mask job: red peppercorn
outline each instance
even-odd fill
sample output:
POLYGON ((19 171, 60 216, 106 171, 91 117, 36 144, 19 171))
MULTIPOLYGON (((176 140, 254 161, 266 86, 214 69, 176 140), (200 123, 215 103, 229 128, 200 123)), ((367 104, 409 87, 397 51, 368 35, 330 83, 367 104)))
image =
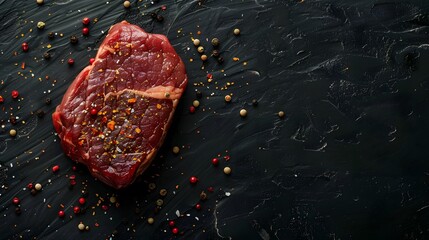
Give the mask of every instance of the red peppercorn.
POLYGON ((76 171, 77 169, 76 165, 75 167, 74 165, 72 168, 73 171, 76 171))
POLYGON ((79 197, 79 203, 82 205, 84 205, 86 202, 85 198, 81 197, 80 199, 79 197))
POLYGON ((4 101, 4 99, 1 95, 0 97, 0 103, 3 103, 4 101))
POLYGON ((89 25, 90 23, 90 18, 86 17, 82 19, 82 23, 85 25, 89 25))
POLYGON ((91 65, 95 62, 95 58, 90 58, 89 63, 91 65))
POLYGON ((191 176, 189 180, 191 184, 196 184, 198 180, 198 178, 194 176, 192 176, 192 178, 191 176))
POLYGON ((58 215, 61 219, 62 218, 65 216, 65 212, 62 210, 61 209, 58 213, 58 215))
POLYGON ((196 112, 195 111, 195 107, 194 106, 190 106, 189 108, 189 112, 192 113, 196 112))
POLYGON ((19 94, 19 92, 17 90, 13 90, 11 93, 12 98, 14 98, 14 99, 18 98, 19 94))
POLYGON ((196 210, 200 210, 201 209, 201 205, 199 203, 195 205, 195 208, 196 210))
POLYGON ((102 209, 105 211, 109 210, 108 209, 108 206, 106 205, 102 205, 102 209))
POLYGON ((217 158, 213 158, 212 160, 212 164, 215 166, 217 166, 219 163, 219 159, 217 158))
POLYGON ((166 5, 162 5, 161 7, 162 8, 160 9, 165 11, 167 8, 167 6, 166 5))
POLYGON ((230 156, 226 155, 227 156, 224 156, 225 161, 229 161, 230 160, 230 156))
POLYGON ((74 213, 76 214, 80 213, 80 207, 79 206, 75 206, 73 209, 74 213))
POLYGON ((74 63, 74 59, 73 58, 69 58, 68 60, 68 64, 71 65, 75 64, 74 63))
POLYGON ((18 197, 14 197, 12 201, 12 202, 14 205, 18 205, 20 203, 20 199, 18 197))
POLYGON ((210 192, 214 192, 214 188, 211 186, 206 189, 210 192))
POLYGON ((28 183, 27 188, 29 189, 33 189, 34 185, 33 187, 33 183, 28 183))
POLYGON ((85 36, 89 35, 89 28, 86 27, 82 29, 82 34, 85 36))
POLYGON ((22 42, 22 50, 25 52, 27 52, 29 48, 28 43, 24 42, 23 44, 22 42))
POLYGON ((175 223, 172 219, 170 222, 169 220, 169 225, 170 227, 174 227, 175 225, 175 223))
POLYGON ((56 165, 52 167, 52 170, 54 173, 59 171, 60 168, 59 165, 56 165))
POLYGON ((178 228, 173 228, 172 231, 173 234, 178 234, 179 232, 178 228))
POLYGON ((94 116, 98 114, 98 110, 95 108, 94 108, 90 110, 90 114, 94 116))

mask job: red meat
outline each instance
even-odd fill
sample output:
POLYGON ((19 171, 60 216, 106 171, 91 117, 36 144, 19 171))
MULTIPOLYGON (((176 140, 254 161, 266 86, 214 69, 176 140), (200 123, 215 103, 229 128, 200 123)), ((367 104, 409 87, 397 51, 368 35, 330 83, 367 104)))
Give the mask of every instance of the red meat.
POLYGON ((65 94, 61 103, 56 109, 52 116, 55 129, 61 140, 61 145, 65 152, 70 158, 87 166, 92 175, 107 184, 115 188, 122 188, 132 183, 150 164, 165 137, 178 102, 187 84, 187 78, 184 64, 165 36, 147 33, 139 27, 124 21, 112 26, 99 49, 94 63, 81 71, 65 94))

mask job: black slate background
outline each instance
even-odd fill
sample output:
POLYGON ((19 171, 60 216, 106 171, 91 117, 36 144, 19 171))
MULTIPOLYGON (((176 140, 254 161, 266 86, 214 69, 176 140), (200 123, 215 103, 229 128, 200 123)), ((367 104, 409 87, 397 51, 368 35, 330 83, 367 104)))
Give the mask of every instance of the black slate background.
POLYGON ((48 0, 40 7, 33 1, 4 1, 0 2, 0 94, 6 100, 0 106, 0 239, 314 239, 428 239, 429 215, 428 106, 429 47, 428 42, 429 2, 422 0, 399 1, 333 0, 305 1, 275 0, 157 1, 132 1, 132 7, 127 11, 118 0, 106 1, 48 0), (51 123, 50 115, 77 74, 95 54, 98 46, 111 25, 124 19, 139 25, 148 31, 167 35, 186 64, 189 83, 164 146, 148 171, 131 187, 117 192, 92 178, 84 166, 75 164, 63 154, 51 123), (210 39, 217 36, 221 41, 220 51, 226 61, 220 66, 212 57, 203 67, 190 38, 198 35, 206 49, 211 50, 210 39), (73 211, 83 189, 87 192, 85 212, 76 216, 73 211), (81 36, 82 17, 98 18, 98 22, 90 24, 90 37, 81 36), (202 92, 201 105, 193 115, 187 110, 194 99, 196 89, 202 92), (162 209, 155 213, 155 203, 162 187, 168 190, 162 209), (29 182, 43 184, 43 190, 33 197, 26 187, 29 182), (161 23, 152 20, 149 15, 164 5, 168 8, 161 12, 165 20, 161 23), (209 194, 200 211, 194 209, 202 190, 209 194), (21 199, 21 214, 17 216, 12 200, 16 196, 21 199), (172 235, 168 220, 174 220, 181 233, 176 236, 172 235), (20 100, 14 101, 9 95, 14 88, 20 91, 20 100), (75 175, 78 183, 73 189, 69 188, 69 175, 75 175), (219 167, 213 167, 209 161, 219 155, 222 159, 219 167), (68 38, 73 34, 79 35, 79 44, 71 45, 68 38), (81 222, 91 227, 89 231, 80 232, 76 226, 81 222), (61 220, 56 214, 63 204, 67 217, 61 220), (189 185, 188 178, 194 175, 200 180, 196 186, 189 185), (23 54, 20 44, 25 41, 29 43, 30 51, 23 54), (229 165, 234 172, 229 176, 223 175, 222 168, 229 165), (37 21, 46 21, 46 29, 41 31, 36 28, 37 21), (222 99, 231 92, 234 100, 227 105, 222 99), (244 106, 249 115, 243 120, 238 113, 244 106), (11 114, 19 117, 18 123, 12 126, 9 120, 11 114), (40 119, 33 113, 41 108, 47 114, 40 119), (19 135, 12 139, 8 133, 11 128, 17 129, 19 135), (170 151, 175 144, 182 148, 177 156, 170 151), (72 56, 77 63, 70 68, 65 61, 72 56), (48 61, 43 59, 42 54, 48 50, 53 57, 48 61), (231 33, 234 28, 240 28, 242 33, 238 38, 231 33), (111 195, 116 196, 119 206, 108 202, 111 195), (56 164, 62 168, 55 175, 50 168, 56 164), (48 40, 47 32, 58 33, 54 40, 48 40), (207 82, 206 73, 213 73, 213 83, 207 82), (287 116, 282 120, 275 115, 282 110, 287 116), (148 216, 156 219, 153 225, 146 224, 148 216), (227 90, 220 89, 228 82, 235 82, 227 90), (148 183, 156 183, 156 189, 150 191, 148 183), (251 105, 253 98, 259 101, 257 108, 251 105), (52 98, 52 104, 45 105, 45 98, 52 98), (232 57, 239 57, 241 61, 233 62, 232 57), (101 208, 103 204, 109 207, 106 212, 101 208), (22 62, 27 63, 24 70, 20 68, 22 62), (205 86, 194 86, 201 81, 205 86), (177 218, 177 209, 183 215, 177 218))

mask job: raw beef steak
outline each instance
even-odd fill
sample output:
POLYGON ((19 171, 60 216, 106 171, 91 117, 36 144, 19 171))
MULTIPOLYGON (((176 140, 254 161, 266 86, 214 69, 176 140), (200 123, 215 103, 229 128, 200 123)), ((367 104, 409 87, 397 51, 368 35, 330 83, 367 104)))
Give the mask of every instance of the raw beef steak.
POLYGON ((111 27, 108 34, 100 46, 94 63, 81 71, 65 94, 61 103, 53 114, 54 127, 60 138, 62 147, 67 155, 73 160, 83 163, 87 166, 92 175, 114 188, 122 188, 132 183, 150 164, 165 137, 178 102, 187 84, 187 78, 184 64, 165 36, 147 33, 139 27, 123 21, 111 27))

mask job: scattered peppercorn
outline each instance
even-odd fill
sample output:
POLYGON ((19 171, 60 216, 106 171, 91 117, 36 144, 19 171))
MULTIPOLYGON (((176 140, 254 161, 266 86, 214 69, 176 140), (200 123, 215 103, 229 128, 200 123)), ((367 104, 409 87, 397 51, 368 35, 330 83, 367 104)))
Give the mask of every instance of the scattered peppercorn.
POLYGON ((233 98, 229 95, 226 95, 224 98, 226 102, 230 102, 232 99, 233 98))
POLYGON ((40 21, 37 23, 37 28, 41 30, 45 28, 46 24, 44 22, 40 21))
POLYGON ((162 197, 166 196, 167 194, 167 190, 165 189, 161 189, 159 193, 162 197))
POLYGON ((90 23, 90 18, 86 17, 82 19, 82 23, 85 25, 89 25, 90 23))
POLYGON ((82 222, 78 224, 78 229, 81 231, 85 230, 85 226, 82 222))
POLYGON ((255 99, 252 100, 252 104, 255 108, 258 104, 258 101, 255 99))
POLYGON ((203 201, 207 199, 207 195, 203 190, 200 194, 200 199, 203 201))
POLYGON ((82 29, 82 34, 85 36, 89 35, 89 28, 85 27, 82 29))
POLYGON ((200 40, 198 39, 194 39, 193 42, 194 46, 199 46, 200 44, 200 40))
POLYGON ((204 51, 204 47, 203 46, 199 46, 197 49, 197 50, 199 53, 203 53, 204 51))
POLYGON ((157 207, 158 206, 162 206, 164 202, 163 201, 162 199, 158 199, 156 202, 157 207))
POLYGON ((214 166, 217 166, 219 163, 219 159, 217 158, 213 158, 212 161, 211 161, 214 166))
POLYGON ((80 207, 79 206, 75 206, 73 209, 73 212, 76 214, 80 213, 80 207))
POLYGON ((79 200, 79 204, 84 205, 86 203, 86 199, 82 197, 80 198, 79 198, 78 202, 79 200))
POLYGON ((194 100, 193 103, 194 108, 195 107, 199 107, 200 103, 198 100, 194 100))
POLYGON ((196 184, 198 182, 198 178, 194 176, 192 176, 192 178, 191 176, 189 180, 191 184, 196 184))
POLYGON ((0 95, 0 103, 3 103, 4 102, 4 98, 0 95))
POLYGON ((148 218, 147 220, 148 224, 153 224, 154 222, 154 218, 148 218))
POLYGON ((202 97, 202 92, 201 91, 197 91, 196 93, 196 97, 197 99, 201 99, 202 97))
POLYGON ((212 56, 217 57, 221 56, 220 55, 220 51, 216 49, 215 48, 212 52, 212 56))
POLYGON ((278 114, 279 117, 282 118, 286 115, 285 114, 283 111, 279 111, 278 114))
POLYGON ((98 110, 96 108, 92 108, 90 111, 90 113, 92 116, 96 116, 98 114, 98 110))
POLYGON ((223 170, 226 175, 230 175, 232 170, 231 169, 230 167, 225 167, 223 170))
POLYGON ((74 35, 73 34, 70 38, 70 43, 74 44, 78 43, 78 37, 74 35))
POLYGON ((90 58, 89 63, 91 65, 95 62, 95 58, 90 58))
POLYGON ((214 38, 211 40, 211 44, 215 47, 218 47, 219 45, 219 39, 218 38, 214 38))
POLYGON ((203 54, 204 55, 200 55, 202 56, 200 57, 202 61, 206 61, 208 59, 207 55, 203 54))
POLYGON ((131 5, 130 1, 124 1, 123 5, 124 5, 125 8, 129 8, 131 5))
POLYGON ((42 189, 42 185, 40 183, 36 183, 34 187, 36 189, 34 190, 40 191, 42 189))
POLYGON ((27 186, 28 189, 33 189, 34 185, 33 187, 33 183, 28 183, 27 186))
POLYGON ((58 217, 63 218, 65 216, 65 212, 62 210, 61 209, 58 213, 58 217))
POLYGON ((15 129, 11 129, 9 132, 9 134, 11 137, 15 137, 17 135, 17 131, 15 129))
POLYGON ((237 28, 233 30, 233 34, 237 36, 240 35, 240 29, 237 28))
POLYGON ((50 98, 46 98, 45 100, 45 104, 48 105, 52 104, 50 103, 52 102, 50 98))
POLYGON ((201 210, 201 205, 199 203, 195 205, 195 209, 197 210, 201 210))
POLYGON ((169 220, 169 225, 170 227, 174 227, 175 225, 175 223, 172 219, 170 222, 169 220))
POLYGON ((224 58, 223 57, 219 57, 217 60, 219 64, 222 64, 224 62, 224 58))
MULTIPOLYGON (((156 188, 156 184, 154 183, 150 183, 148 186, 150 190, 154 190, 156 188)), ((174 151, 174 148, 173 149, 174 151)))
POLYGON ((20 207, 16 207, 15 209, 15 213, 18 215, 22 214, 21 213, 21 208, 20 207))
POLYGON ((36 1, 38 5, 42 5, 44 2, 44 0, 36 0, 36 1))
POLYGON ((247 110, 245 109, 241 109, 239 113, 241 117, 246 117, 247 115, 247 110))
POLYGON ((21 200, 17 197, 14 197, 12 201, 13 204, 15 205, 19 205, 20 201, 21 200))
POLYGON ((13 90, 11 93, 12 98, 15 99, 19 97, 19 92, 17 90, 13 90))
POLYGON ((37 191, 35 189, 31 189, 31 191, 30 192, 32 196, 33 194, 33 196, 37 194, 37 191))
POLYGON ((40 118, 43 118, 45 114, 45 112, 44 111, 39 109, 39 110, 36 111, 36 115, 40 118))
POLYGON ((158 15, 156 19, 158 22, 162 22, 164 19, 165 18, 161 15, 158 15))
POLYGON ((181 149, 177 146, 174 146, 172 150, 174 154, 178 154, 180 150, 181 149))
POLYGON ((47 60, 51 58, 51 54, 49 52, 45 52, 43 55, 43 57, 47 60))
POLYGON ((21 46, 23 51, 26 52, 29 50, 29 47, 27 42, 24 42, 24 44, 23 42, 21 46))
POLYGON ((112 203, 116 203, 116 201, 117 201, 115 196, 111 196, 109 199, 110 202, 112 203))
POLYGON ((194 106, 190 106, 189 108, 189 112, 192 113, 196 112, 194 111, 196 110, 194 106))
POLYGON ((67 62, 69 66, 70 64, 70 66, 74 65, 74 59, 73 58, 69 58, 67 62))
POLYGON ((49 32, 48 35, 49 40, 50 39, 54 39, 55 37, 55 36, 54 32, 49 32))
POLYGON ((179 232, 178 228, 173 228, 172 231, 172 233, 176 235, 176 234, 180 233, 179 232))

